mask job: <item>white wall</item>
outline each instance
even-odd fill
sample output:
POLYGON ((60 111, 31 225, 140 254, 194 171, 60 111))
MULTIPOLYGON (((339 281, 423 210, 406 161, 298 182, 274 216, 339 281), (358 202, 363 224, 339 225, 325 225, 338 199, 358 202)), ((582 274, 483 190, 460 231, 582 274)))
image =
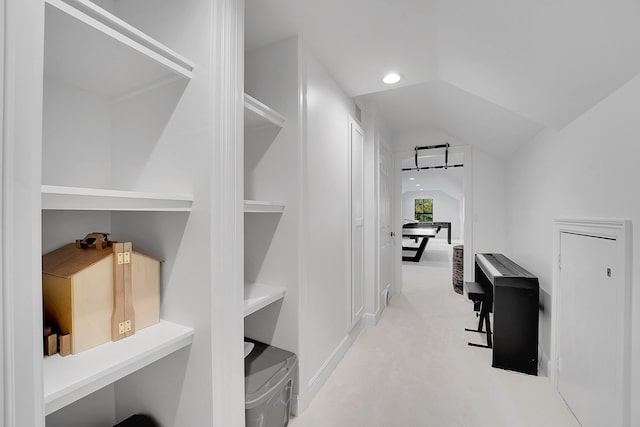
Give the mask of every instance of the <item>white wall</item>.
MULTIPOLYGON (((415 199, 433 199, 433 221, 438 222, 451 222, 451 234, 452 240, 460 240, 460 229, 462 209, 462 204, 460 199, 442 191, 434 190, 429 190, 425 191, 407 191, 402 194, 402 215, 403 219, 415 219, 415 199)), ((436 239, 441 240, 447 240, 448 230, 444 228, 437 234, 436 239)))
POLYGON ((245 76, 246 92, 269 105, 286 117, 285 128, 266 136, 263 130, 247 132, 245 136, 245 197, 261 200, 278 200, 286 203, 283 215, 245 214, 245 280, 284 285, 287 289, 284 300, 245 318, 245 333, 249 336, 296 352, 299 357, 299 381, 297 388, 302 411, 348 348, 350 324, 350 261, 349 242, 350 226, 349 207, 349 116, 353 114, 354 105, 301 40, 290 38, 246 53, 245 76))
POLYGON ((245 132, 245 199, 282 201, 286 206, 282 215, 245 214, 245 282, 250 283, 256 282, 286 287, 285 298, 245 318, 245 335, 249 337, 280 347, 299 354, 299 315, 298 311, 299 271, 298 229, 300 209, 299 191, 300 181, 298 126, 298 38, 291 38, 245 53, 245 92, 284 115, 286 119, 284 127, 279 130, 268 127, 245 132))
POLYGON ((473 245, 474 253, 486 253, 495 252, 504 253, 509 256, 506 252, 506 243, 505 222, 507 217, 506 210, 506 197, 505 162, 481 150, 473 148, 471 153, 472 157, 472 217, 473 245))
POLYGON ((394 144, 393 142, 394 151, 409 151, 413 152, 414 146, 433 145, 448 143, 447 142, 453 146, 459 145, 463 145, 466 143, 472 143, 469 141, 461 141, 453 136, 434 128, 426 128, 424 129, 410 129, 394 135, 394 144))
POLYGON ((42 168, 42 183, 50 185, 77 186, 80 180, 85 187, 110 188, 111 180, 111 142, 112 125, 109 105, 106 99, 54 79, 46 78, 44 82, 43 107, 42 168), (89 163, 86 159, 93 159, 89 163))
POLYGON ((301 45, 301 68, 306 110, 306 129, 303 136, 303 201, 305 222, 302 226, 301 244, 306 255, 308 285, 305 294, 301 295, 302 331, 304 365, 301 372, 302 387, 307 387, 313 394, 336 364, 347 341, 350 328, 350 262, 349 241, 350 229, 349 206, 349 116, 354 110, 354 105, 321 64, 305 46, 301 45))
MULTIPOLYGON (((506 177, 510 214, 508 218, 510 251, 515 261, 539 277, 544 307, 541 313, 541 345, 547 358, 550 350, 550 296, 553 291, 551 281, 553 265, 553 221, 557 218, 586 217, 599 218, 627 218, 637 224, 640 219, 640 198, 636 189, 640 176, 638 161, 640 157, 640 125, 637 114, 640 109, 640 75, 636 77, 559 132, 544 131, 513 155, 509 162, 506 177)), ((640 294, 639 290, 640 234, 635 232, 633 237, 632 332, 631 425, 640 425, 640 294)), ((595 310, 594 315, 606 315, 595 310)))

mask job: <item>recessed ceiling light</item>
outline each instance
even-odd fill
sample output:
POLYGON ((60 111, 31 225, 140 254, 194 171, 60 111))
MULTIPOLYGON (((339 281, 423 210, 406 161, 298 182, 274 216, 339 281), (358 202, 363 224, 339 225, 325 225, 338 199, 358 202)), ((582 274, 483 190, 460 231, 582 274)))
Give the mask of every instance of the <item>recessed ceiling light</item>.
POLYGON ((402 78, 399 73, 393 72, 391 72, 384 76, 383 81, 386 84, 393 84, 398 83, 401 79, 402 78))
POLYGON ((415 180, 415 177, 410 177, 409 180, 413 180, 411 181, 415 180))
POLYGON ((416 184, 417 187, 421 186, 421 184, 416 184))

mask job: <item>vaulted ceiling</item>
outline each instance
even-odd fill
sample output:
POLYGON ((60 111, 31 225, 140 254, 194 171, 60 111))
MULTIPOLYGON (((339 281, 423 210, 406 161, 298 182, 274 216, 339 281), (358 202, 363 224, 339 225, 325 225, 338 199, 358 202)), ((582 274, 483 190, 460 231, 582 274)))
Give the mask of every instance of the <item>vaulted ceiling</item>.
POLYGON ((396 133, 412 128, 437 128, 464 142, 474 144, 494 153, 508 153, 544 127, 561 129, 640 72, 640 1, 631 0, 246 0, 246 49, 252 49, 292 35, 300 35, 348 94, 376 104, 396 133), (393 88, 383 84, 380 79, 389 70, 398 70, 405 78, 393 88))

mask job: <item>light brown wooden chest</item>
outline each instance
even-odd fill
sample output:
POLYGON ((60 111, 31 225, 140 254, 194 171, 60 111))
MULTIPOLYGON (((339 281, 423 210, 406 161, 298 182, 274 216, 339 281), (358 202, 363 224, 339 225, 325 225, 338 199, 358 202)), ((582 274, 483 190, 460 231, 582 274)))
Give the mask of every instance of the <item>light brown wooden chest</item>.
MULTIPOLYGON (((79 249, 72 243, 43 256, 43 272, 42 276, 44 313, 47 320, 53 322, 60 330, 61 334, 71 334, 71 352, 75 354, 112 340, 112 317, 114 309, 114 253, 108 250, 79 249)), ((131 253, 131 279, 133 306, 135 314, 135 329, 139 330, 159 322, 160 284, 160 261, 136 252, 131 253)))

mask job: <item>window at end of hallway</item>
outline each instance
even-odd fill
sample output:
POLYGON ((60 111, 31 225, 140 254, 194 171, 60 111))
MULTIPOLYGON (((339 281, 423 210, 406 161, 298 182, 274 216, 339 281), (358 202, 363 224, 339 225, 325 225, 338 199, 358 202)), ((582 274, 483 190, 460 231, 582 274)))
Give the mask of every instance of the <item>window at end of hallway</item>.
POLYGON ((415 199, 415 220, 422 221, 433 221, 433 199, 415 199))

